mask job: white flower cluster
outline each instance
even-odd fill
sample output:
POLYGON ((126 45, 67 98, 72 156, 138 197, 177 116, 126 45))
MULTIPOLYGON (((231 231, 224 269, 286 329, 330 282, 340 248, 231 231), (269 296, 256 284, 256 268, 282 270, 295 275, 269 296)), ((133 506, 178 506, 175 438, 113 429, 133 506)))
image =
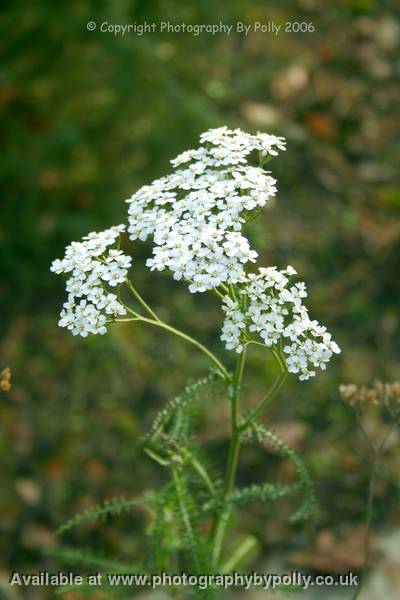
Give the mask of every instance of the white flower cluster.
POLYGON ((227 296, 224 299, 223 309, 226 315, 222 331, 221 340, 225 341, 226 349, 234 349, 240 353, 243 349, 243 343, 249 339, 247 332, 256 332, 267 346, 274 346, 280 342, 284 342, 283 351, 287 356, 286 363, 290 373, 299 373, 299 380, 307 380, 316 374, 313 368, 325 368, 333 353, 340 353, 339 347, 332 339, 330 333, 316 321, 310 319, 306 308, 301 301, 307 294, 304 282, 291 283, 289 278, 297 273, 290 265, 286 270, 278 271, 276 267, 260 268, 258 273, 243 276, 239 284, 242 297, 237 301, 227 296))
POLYGON ((88 333, 99 334, 106 334, 106 323, 108 318, 126 314, 125 308, 118 300, 116 294, 110 293, 106 286, 115 287, 124 282, 132 259, 115 247, 120 235, 125 229, 125 225, 118 225, 99 233, 93 232, 83 238, 82 242, 73 242, 66 247, 64 259, 52 261, 51 270, 57 274, 66 273, 72 273, 66 284, 69 300, 63 305, 58 326, 68 328, 75 335, 86 337, 88 333))
POLYGON ((249 216, 249 212, 261 207, 276 193, 276 181, 260 167, 255 167, 248 164, 249 155, 256 150, 262 160, 268 155, 274 156, 286 147, 283 138, 263 133, 251 135, 238 129, 232 130, 223 127, 204 132, 200 137, 201 147, 186 151, 170 162, 176 169, 173 173, 139 189, 129 200, 129 233, 131 239, 145 240, 151 235, 154 242, 153 257, 147 260, 147 265, 153 270, 169 269, 176 280, 184 279, 190 282, 189 291, 202 292, 226 282, 236 282, 243 272, 245 263, 256 260, 257 253, 251 249, 248 240, 241 232, 242 228, 249 216))
POLYGON ((235 350, 240 354, 243 350, 243 346, 242 339, 246 325, 245 315, 241 310, 239 303, 233 300, 228 296, 225 296, 223 306, 222 304, 222 309, 225 313, 225 318, 222 330, 221 340, 225 342, 225 345, 228 350, 235 350))

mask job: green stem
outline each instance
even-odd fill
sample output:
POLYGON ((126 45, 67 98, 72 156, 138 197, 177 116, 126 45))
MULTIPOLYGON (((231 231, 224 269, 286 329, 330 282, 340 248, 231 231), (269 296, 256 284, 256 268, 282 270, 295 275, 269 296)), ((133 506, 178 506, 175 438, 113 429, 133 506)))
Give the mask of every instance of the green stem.
MULTIPOLYGON (((224 489, 224 501, 234 487, 241 441, 240 436, 240 429, 238 425, 238 403, 246 355, 246 347, 236 361, 235 371, 230 390, 231 406, 231 438, 224 489)), ((217 567, 221 554, 223 542, 231 512, 231 505, 223 507, 222 512, 213 529, 213 535, 212 562, 213 566, 217 567)))
POLYGON ((230 289, 230 293, 233 300, 237 302, 237 299, 234 287, 231 283, 229 287, 230 289))
POLYGON ((135 315, 134 318, 115 319, 115 322, 130 322, 134 321, 146 323, 163 329, 185 340, 195 346, 199 350, 209 357, 216 366, 221 374, 227 381, 231 381, 231 376, 227 370, 215 355, 207 348, 202 344, 193 338, 181 331, 165 323, 158 319, 156 320, 151 319, 139 315, 130 310, 128 311, 135 315))
POLYGON ((219 299, 223 299, 224 297, 224 296, 220 291, 215 288, 212 288, 212 291, 219 299))
POLYGON ((246 357, 246 346, 243 350, 239 356, 236 362, 235 370, 233 380, 231 386, 230 392, 231 400, 231 423, 233 433, 238 427, 238 403, 243 375, 244 368, 246 357))
POLYGON ((226 294, 224 295, 229 295, 229 287, 228 287, 223 283, 221 283, 220 286, 224 292, 226 294))
POLYGON ((262 347, 262 348, 266 348, 270 350, 277 362, 281 371, 283 372, 287 370, 287 369, 284 356, 281 351, 281 350, 278 346, 278 348, 268 346, 264 343, 254 340, 247 340, 245 344, 247 346, 251 345, 251 344, 262 347))
POLYGON ((152 309, 145 301, 139 293, 135 288, 132 283, 128 278, 126 281, 128 287, 132 294, 145 310, 152 316, 154 320, 159 321, 160 321, 159 317, 157 315, 152 309))
POLYGON ((193 467, 197 472, 204 482, 206 486, 210 492, 212 496, 215 496, 215 488, 213 483, 205 468, 204 469, 203 465, 190 453, 189 460, 193 467))
MULTIPOLYGON (((214 530, 215 531, 214 535, 212 553, 212 564, 214 568, 218 567, 224 539, 232 508, 230 505, 224 507, 214 530)), ((227 472, 226 482, 224 494, 224 501, 233 487, 237 468, 240 445, 240 434, 236 432, 232 435, 229 453, 227 472)))
MULTIPOLYGON (((134 316, 136 320, 148 323, 162 328, 187 341, 196 347, 210 358, 218 368, 218 369, 227 381, 230 381, 230 375, 226 369, 216 356, 202 344, 193 338, 177 329, 163 322, 153 310, 146 302, 133 285, 131 281, 127 278, 126 282, 129 289, 132 294, 140 304, 152 318, 150 319, 143 317, 128 307, 126 306, 127 311, 134 316)), ((121 319, 117 321, 123 321, 121 319)))
POLYGON ((252 550, 257 547, 257 542, 254 536, 249 535, 243 540, 239 546, 234 552, 232 556, 225 562, 221 568, 221 573, 231 573, 237 566, 246 556, 252 550))
POLYGON ((187 341, 193 345, 198 349, 209 357, 214 363, 218 368, 221 373, 229 382, 230 376, 227 370, 215 355, 207 348, 202 344, 193 338, 177 329, 161 321, 157 321, 145 318, 146 317, 140 317, 139 321, 146 323, 162 328, 187 341))
MULTIPOLYGON (((234 376, 231 387, 231 425, 232 431, 227 470, 224 491, 224 501, 232 490, 234 486, 241 441, 241 433, 249 427, 260 414, 281 388, 288 374, 284 359, 279 351, 273 350, 273 353, 280 367, 280 373, 268 392, 251 412, 249 416, 243 424, 238 424, 238 402, 245 361, 245 356, 246 344, 244 350, 237 361, 234 376)), ((212 565, 217 569, 220 558, 223 542, 231 512, 231 505, 223 507, 220 517, 213 529, 214 539, 212 553, 212 565)))
POLYGON ((144 448, 144 452, 150 456, 154 461, 163 466, 168 466, 169 464, 168 460, 165 459, 152 449, 148 448, 144 448))
POLYGON ((277 377, 269 391, 267 393, 251 412, 245 423, 241 425, 240 429, 243 431, 247 429, 258 417, 278 392, 281 388, 288 374, 286 370, 285 370, 277 377))

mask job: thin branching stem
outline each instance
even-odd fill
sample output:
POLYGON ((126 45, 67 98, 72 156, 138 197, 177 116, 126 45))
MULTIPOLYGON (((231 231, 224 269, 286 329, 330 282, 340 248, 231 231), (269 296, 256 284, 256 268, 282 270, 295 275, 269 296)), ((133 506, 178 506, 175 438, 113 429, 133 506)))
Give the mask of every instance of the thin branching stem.
POLYGON ((163 329, 185 340, 195 346, 199 350, 209 357, 212 361, 217 367, 219 371, 224 377, 228 382, 230 379, 230 375, 227 370, 217 357, 206 347, 202 344, 187 334, 161 321, 157 320, 149 319, 145 317, 140 317, 138 321, 152 325, 163 329))
POLYGON ((354 412, 355 414, 356 422, 360 432, 362 435, 371 453, 372 459, 373 460, 376 453, 376 452, 375 448, 370 439, 362 424, 359 412, 358 412, 356 408, 354 412))
POLYGON ((159 321, 160 321, 159 317, 157 315, 154 311, 146 302, 133 285, 131 281, 128 278, 126 281, 128 289, 129 289, 132 294, 139 303, 154 320, 159 321))
POLYGON ((212 291, 219 299, 223 300, 224 296, 224 295, 215 288, 213 288, 212 291))
MULTIPOLYGON (((286 379, 288 372, 284 357, 280 349, 271 348, 272 353, 278 364, 279 365, 280 373, 274 382, 271 388, 250 413, 250 414, 244 423, 239 427, 242 432, 249 428, 272 400, 281 388, 286 379)), ((258 342, 249 341, 248 344, 253 343, 259 345, 258 342)))
POLYGON ((378 472, 378 464, 390 435, 396 429, 400 422, 400 418, 395 419, 388 428, 377 448, 374 447, 357 414, 356 418, 358 426, 364 438, 368 441, 368 446, 372 453, 372 459, 368 487, 368 491, 366 515, 366 529, 364 543, 364 556, 360 579, 360 584, 353 595, 352 600, 356 600, 359 596, 369 568, 369 562, 370 546, 373 511, 373 506, 375 494, 376 480, 378 472))
POLYGON ((222 565, 221 570, 222 573, 228 573, 232 572, 248 553, 254 549, 257 545, 256 539, 252 536, 247 536, 242 542, 229 559, 222 565))
POLYGON ((206 470, 200 462, 191 454, 189 456, 189 461, 194 469, 202 479, 212 496, 215 496, 215 489, 214 484, 212 480, 206 470))
POLYGON ((266 407, 272 400, 281 388, 287 377, 287 371, 285 371, 280 373, 267 393, 255 407, 251 412, 247 419, 240 427, 241 431, 244 431, 249 428, 252 424, 264 410, 266 407))
MULTIPOLYGON (((129 289, 132 294, 140 304, 152 318, 151 319, 141 315, 124 304, 126 310, 135 318, 130 320, 138 321, 162 328, 187 341, 209 357, 217 367, 219 371, 228 382, 230 379, 230 375, 219 359, 205 346, 187 334, 163 322, 154 311, 146 302, 133 285, 131 281, 127 278, 126 282, 129 289)), ((130 319, 116 319, 117 322, 128 322, 130 319)))
POLYGON ((152 319, 139 315, 127 307, 126 308, 133 316, 133 318, 129 318, 115 319, 115 322, 133 322, 133 321, 145 323, 161 328, 185 340, 195 346, 199 350, 210 358, 226 381, 230 381, 231 377, 228 371, 217 357, 205 346, 198 341, 187 334, 173 327, 158 319, 152 319))
POLYGON ((229 287, 230 291, 230 294, 233 300, 237 302, 237 298, 235 290, 234 285, 231 284, 229 287))
MULTIPOLYGON (((282 355, 280 350, 273 351, 273 354, 278 363, 280 369, 280 373, 269 391, 256 406, 244 423, 239 424, 238 411, 238 403, 245 362, 247 344, 245 344, 243 352, 238 358, 236 364, 235 372, 231 386, 231 440, 229 452, 228 463, 224 489, 224 501, 231 492, 234 486, 239 455, 242 433, 251 426, 269 403, 277 393, 282 386, 287 376, 287 369, 282 355)), ((223 508, 219 518, 213 529, 212 565, 216 568, 219 562, 222 549, 223 542, 231 512, 231 507, 230 505, 223 508)))
MULTIPOLYGON (((224 488, 224 500, 232 490, 234 485, 238 461, 241 440, 240 439, 240 431, 238 423, 238 404, 242 379, 246 357, 246 347, 243 352, 237 357, 235 371, 232 383, 230 388, 231 410, 231 439, 228 458, 228 462, 224 488)), ((213 529, 212 564, 216 567, 219 561, 222 549, 223 542, 231 511, 231 506, 229 505, 224 507, 219 517, 215 523, 213 529)))
POLYGON ((229 291, 230 291, 228 286, 227 286, 223 283, 220 284, 221 289, 225 292, 226 295, 229 295, 229 291))

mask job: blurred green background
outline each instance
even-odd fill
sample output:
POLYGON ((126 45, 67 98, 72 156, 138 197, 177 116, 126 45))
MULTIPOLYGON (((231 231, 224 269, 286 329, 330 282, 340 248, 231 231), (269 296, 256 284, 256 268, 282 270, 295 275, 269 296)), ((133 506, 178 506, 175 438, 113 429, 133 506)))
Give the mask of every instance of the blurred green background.
MULTIPOLYGON (((254 507, 242 524, 257 533, 264 555, 302 548, 304 567, 319 569, 312 547, 322 531, 337 536, 352 534, 363 522, 367 476, 366 451, 356 433, 353 415, 339 400, 338 384, 399 379, 400 185, 398 181, 400 69, 399 57, 400 27, 394 1, 352 0, 318 4, 317 0, 195 2, 127 0, 108 2, 35 0, 4 2, 1 27, 3 69, 0 78, 0 106, 3 144, 0 168, 3 192, 0 232, 1 369, 9 365, 13 374, 13 388, 0 396, 0 431, 1 573, 49 565, 38 548, 57 543, 53 529, 76 511, 114 495, 132 496, 159 484, 164 475, 136 448, 137 439, 166 400, 181 390, 187 377, 205 374, 208 364, 196 352, 155 331, 119 325, 103 338, 76 339, 56 326, 64 292, 62 279, 49 273, 50 260, 63 254, 64 245, 88 232, 125 221, 126 199, 140 186, 169 171, 169 160, 182 150, 193 147, 203 129, 224 125, 286 136, 289 149, 269 163, 280 193, 255 224, 251 233, 263 264, 293 265, 308 285, 311 313, 332 331, 343 352, 314 382, 291 381, 270 409, 269 422, 304 455, 316 484, 319 508, 311 526, 294 528, 287 523, 288 508, 283 502, 271 520, 269 511, 254 507), (169 21, 177 23, 306 22, 315 25, 314 33, 200 35, 163 33, 115 35, 98 31, 102 22, 121 24, 169 21), (87 31, 87 21, 97 22, 96 32, 87 31)), ((214 299, 188 294, 184 286, 142 268, 150 248, 138 242, 132 248, 137 285, 166 318, 211 345, 219 355, 230 361, 218 339, 221 317, 214 299)), ((132 557, 141 553, 146 514, 130 514, 74 532, 72 543, 100 548, 104 553, 132 557)), ((385 457, 385 476, 380 482, 375 518, 381 528, 399 522, 398 445, 394 444, 385 457)), ((225 456, 229 408, 224 403, 207 409, 207 433, 203 440, 219 465, 225 456)), ((244 454, 239 480, 246 484, 249 470, 261 477, 284 478, 286 465, 267 453, 244 454)), ((255 352, 246 384, 245 401, 250 404, 270 380, 270 363, 255 352)), ((29 598, 41 598, 44 592, 32 592, 29 598)), ((334 556, 327 570, 336 568, 334 556)))

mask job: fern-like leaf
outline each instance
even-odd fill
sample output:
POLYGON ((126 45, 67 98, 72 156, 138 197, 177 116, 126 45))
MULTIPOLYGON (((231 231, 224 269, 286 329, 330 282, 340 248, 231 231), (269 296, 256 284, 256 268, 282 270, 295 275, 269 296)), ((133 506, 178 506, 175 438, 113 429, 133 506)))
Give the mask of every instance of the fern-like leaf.
POLYGON ((170 567, 173 553, 169 541, 170 527, 171 525, 169 515, 171 502, 175 494, 173 483, 168 483, 157 495, 152 507, 153 511, 153 519, 147 530, 147 534, 149 538, 148 551, 145 558, 144 564, 146 569, 152 572, 159 572, 167 570, 168 565, 170 567))
POLYGON ((215 385, 221 380, 215 372, 211 372, 208 377, 200 379, 192 384, 190 384, 184 389, 183 393, 170 401, 163 410, 159 412, 154 420, 152 425, 147 433, 142 437, 140 441, 143 446, 153 441, 160 436, 165 427, 177 411, 185 407, 199 396, 205 389, 210 388, 215 385))
POLYGON ((255 438, 260 443, 264 443, 267 439, 283 457, 287 457, 293 464, 298 475, 298 480, 297 489, 303 490, 303 501, 299 509, 292 515, 291 520, 293 522, 304 520, 309 517, 315 504, 315 499, 314 488, 306 466, 295 450, 289 446, 272 431, 268 430, 260 423, 255 423, 243 436, 244 441, 250 441, 255 438))
POLYGON ((101 570, 105 569, 110 572, 134 574, 143 571, 143 569, 131 564, 122 563, 113 559, 91 553, 93 552, 79 550, 72 547, 65 546, 63 547, 45 548, 43 552, 47 555, 57 558, 62 562, 69 565, 88 565, 99 568, 101 570))
POLYGON ((191 514, 191 510, 192 500, 189 496, 188 492, 186 488, 184 478, 182 477, 179 469, 175 468, 171 470, 176 492, 177 502, 179 509, 179 515, 186 535, 187 545, 192 557, 195 572, 200 573, 202 570, 197 537, 192 523, 191 514))
POLYGON ((299 484, 275 484, 267 483, 261 485, 255 484, 245 487, 235 489, 223 499, 223 498, 214 499, 209 501, 203 505, 203 510, 208 511, 218 509, 222 509, 224 503, 233 504, 244 504, 253 501, 259 501, 264 502, 271 501, 275 501, 284 496, 299 490, 299 484))
POLYGON ((153 500, 154 496, 150 493, 141 498, 128 499, 120 498, 114 498, 107 500, 102 504, 96 505, 82 512, 77 514, 59 527, 56 532, 59 536, 72 528, 86 522, 96 520, 110 514, 119 514, 135 506, 148 504, 153 500))

